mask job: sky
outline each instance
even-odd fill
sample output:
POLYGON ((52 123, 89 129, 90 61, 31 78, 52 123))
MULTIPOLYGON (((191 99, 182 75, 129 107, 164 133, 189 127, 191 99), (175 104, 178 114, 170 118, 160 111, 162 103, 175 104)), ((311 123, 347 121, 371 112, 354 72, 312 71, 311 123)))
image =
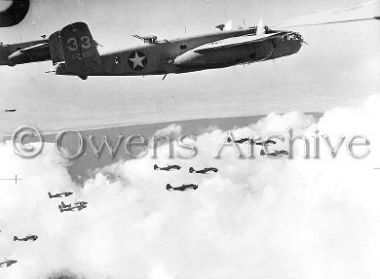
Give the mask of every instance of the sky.
MULTIPOLYGON (((321 112, 337 106, 354 106, 363 102, 366 97, 379 91, 380 57, 379 22, 360 22, 347 24, 293 29, 303 35, 307 43, 298 54, 273 61, 180 75, 171 75, 163 82, 160 77, 91 77, 85 82, 76 77, 56 76, 44 73, 51 68, 51 62, 46 62, 0 68, 0 132, 9 133, 20 125, 32 124, 45 131, 59 130, 66 128, 81 128, 150 123, 194 119, 257 115, 272 112, 300 111, 305 112, 321 112), (16 108, 17 112, 13 114, 2 112, 8 108, 16 108)), ((132 34, 155 34, 160 38, 176 38, 187 35, 201 34, 213 31, 215 25, 232 20, 235 25, 256 25, 261 18, 269 25, 306 14, 322 18, 326 16, 323 12, 354 5, 363 1, 255 1, 251 0, 235 1, 229 0, 145 1, 79 1, 75 0, 56 1, 32 0, 31 10, 25 19, 17 26, 0 29, 0 40, 7 44, 37 39, 43 34, 49 34, 74 21, 86 21, 95 39, 103 45, 99 52, 138 45, 139 41, 131 37, 132 34)), ((379 13, 379 3, 348 12, 348 17, 379 13)), ((332 14, 333 18, 341 15, 332 14)))

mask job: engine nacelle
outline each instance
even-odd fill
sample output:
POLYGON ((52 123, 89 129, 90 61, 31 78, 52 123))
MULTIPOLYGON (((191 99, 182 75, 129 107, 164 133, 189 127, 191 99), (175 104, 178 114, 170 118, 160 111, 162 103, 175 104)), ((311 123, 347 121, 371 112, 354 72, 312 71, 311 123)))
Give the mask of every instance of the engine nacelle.
POLYGON ((243 63, 249 63, 261 61, 271 57, 273 50, 273 45, 271 40, 241 45, 230 47, 225 47, 205 49, 198 49, 191 50, 179 56, 174 60, 173 64, 180 67, 190 69, 215 68, 232 66, 243 63))
POLYGON ((44 45, 33 47, 23 49, 13 52, 10 56, 9 54, 8 59, 11 65, 21 64, 33 62, 43 61, 50 60, 50 55, 48 45, 46 45, 48 44, 44 45))

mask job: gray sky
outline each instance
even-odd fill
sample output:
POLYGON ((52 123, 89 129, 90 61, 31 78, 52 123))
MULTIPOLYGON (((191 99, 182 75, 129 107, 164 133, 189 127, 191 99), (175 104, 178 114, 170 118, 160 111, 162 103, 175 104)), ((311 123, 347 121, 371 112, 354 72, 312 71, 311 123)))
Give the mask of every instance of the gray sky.
MULTIPOLYGON (((56 130, 65 128, 106 126, 117 124, 135 124, 188 119, 241 116, 297 110, 308 112, 315 111, 321 112, 339 106, 351 106, 364 102, 367 96, 379 92, 380 60, 379 21, 294 29, 302 34, 309 45, 305 45, 298 54, 274 61, 181 75, 171 75, 163 82, 160 77, 91 77, 85 82, 76 77, 55 76, 43 73, 51 68, 51 64, 47 62, 0 68, 0 132, 10 132, 19 125, 32 124, 44 130, 56 130), (7 108, 16 108, 17 112, 12 114, 1 112, 7 108)), ((244 21, 249 25, 256 25, 261 18, 269 25, 306 14, 322 18, 321 12, 353 5, 364 1, 311 1, 293 0, 289 1, 181 0, 150 0, 128 1, 74 0, 56 1, 32 0, 32 9, 22 23, 14 27, 0 29, 0 41, 11 43, 37 39, 43 34, 49 34, 74 21, 87 21, 95 39, 105 46, 99 52, 140 44, 130 34, 156 34, 160 38, 174 38, 184 36, 185 26, 188 35, 206 33, 214 30, 214 26, 232 19, 237 26, 244 21)), ((379 3, 349 12, 350 17, 379 13, 379 3)))

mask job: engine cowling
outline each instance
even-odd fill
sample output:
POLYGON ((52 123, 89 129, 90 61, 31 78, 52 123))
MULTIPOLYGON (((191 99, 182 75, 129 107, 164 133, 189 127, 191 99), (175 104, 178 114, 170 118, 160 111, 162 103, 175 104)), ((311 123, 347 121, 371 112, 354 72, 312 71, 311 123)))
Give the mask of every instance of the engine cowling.
POLYGON ((13 52, 8 58, 9 62, 14 65, 19 64, 49 60, 50 58, 49 48, 47 44, 43 44, 39 45, 26 48, 13 52))
POLYGON ((273 45, 271 40, 245 44, 230 47, 226 47, 203 49, 196 49, 188 51, 179 56, 174 60, 173 64, 179 67, 199 69, 200 68, 211 68, 232 66, 236 64, 258 62, 270 58, 273 52, 273 45))

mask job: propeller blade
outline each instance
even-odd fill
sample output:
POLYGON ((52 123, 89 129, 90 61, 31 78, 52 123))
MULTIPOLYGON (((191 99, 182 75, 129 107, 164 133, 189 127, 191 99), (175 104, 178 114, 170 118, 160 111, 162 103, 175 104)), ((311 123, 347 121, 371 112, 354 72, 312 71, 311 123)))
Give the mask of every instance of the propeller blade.
POLYGON ((348 23, 366 21, 376 20, 380 20, 380 15, 373 12, 379 10, 378 5, 380 2, 379 0, 373 0, 367 2, 361 3, 351 6, 307 15, 295 18, 281 22, 277 24, 273 25, 273 27, 278 28, 301 27, 324 25, 336 24, 343 23, 348 23))
POLYGON ((275 25, 272 27, 281 28, 285 28, 302 27, 313 26, 326 25, 343 23, 347 23, 365 21, 376 20, 380 20, 380 16, 375 16, 373 17, 369 17, 352 19, 348 19, 332 21, 327 21, 321 22, 297 24, 283 25, 275 25))

